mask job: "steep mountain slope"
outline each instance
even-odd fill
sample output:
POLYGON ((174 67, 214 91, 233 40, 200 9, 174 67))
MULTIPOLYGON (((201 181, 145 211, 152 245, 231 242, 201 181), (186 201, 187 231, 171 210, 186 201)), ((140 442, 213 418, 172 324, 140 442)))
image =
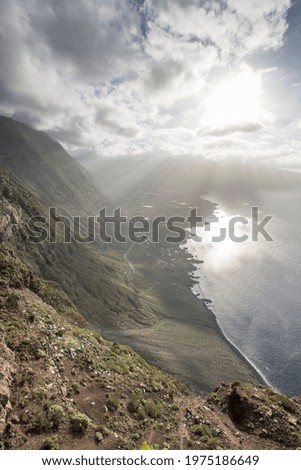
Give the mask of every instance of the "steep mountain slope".
POLYGON ((70 215, 97 215, 99 210, 109 204, 107 199, 96 186, 95 182, 87 171, 72 158, 67 153, 59 143, 53 140, 45 133, 34 130, 22 123, 5 117, 0 117, 0 164, 14 176, 26 184, 40 201, 47 207, 51 206, 59 208, 61 213, 70 215))
MULTIPOLYGON (((99 327, 108 327, 121 328, 124 321, 131 322, 127 318, 132 316, 135 307, 137 311, 136 321, 139 321, 139 310, 141 303, 129 277, 130 270, 125 262, 118 255, 103 253, 95 247, 74 242, 67 244, 63 242, 62 233, 58 233, 58 239, 56 244, 42 243, 32 243, 29 239, 28 222, 29 218, 38 215, 47 215, 47 209, 35 200, 25 187, 16 183, 4 170, 0 168, 0 195, 1 223, 0 239, 2 243, 7 243, 18 250, 19 256, 33 268, 35 272, 63 286, 80 308, 87 311, 87 319, 99 327)), ((147 320, 147 313, 145 309, 144 314, 147 320)))
POLYGON ((197 389, 209 391, 221 381, 230 381, 236 378, 253 383, 261 382, 261 378, 251 367, 222 336, 213 315, 192 295, 186 296, 189 291, 189 275, 183 275, 189 268, 184 256, 180 279, 176 279, 172 269, 169 265, 163 270, 156 264, 145 264, 147 275, 133 273, 127 263, 120 254, 113 252, 104 253, 94 246, 73 242, 69 244, 63 243, 60 232, 56 244, 42 243, 31 243, 28 239, 28 219, 33 216, 47 212, 46 208, 35 201, 34 197, 22 186, 14 181, 5 171, 0 169, 0 194, 1 228, 0 232, 1 242, 16 250, 21 260, 30 266, 33 271, 44 279, 53 281, 63 288, 88 321, 99 330, 106 332, 106 336, 134 346, 136 350, 152 363, 158 365, 191 383, 197 389), (159 284, 152 276, 151 270, 163 277, 159 284), (179 284, 175 290, 175 281, 179 284), (178 347, 180 340, 182 347, 178 347))

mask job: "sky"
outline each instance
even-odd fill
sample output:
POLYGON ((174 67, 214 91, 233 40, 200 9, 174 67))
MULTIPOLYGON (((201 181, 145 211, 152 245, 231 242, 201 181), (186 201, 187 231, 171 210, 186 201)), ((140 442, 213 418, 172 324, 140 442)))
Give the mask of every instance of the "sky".
POLYGON ((280 166, 301 167, 301 1, 278 0, 10 0, 0 0, 0 114, 12 117, 44 131, 63 144, 72 155, 79 159, 136 155, 192 155, 216 160, 226 158, 257 159, 280 166))

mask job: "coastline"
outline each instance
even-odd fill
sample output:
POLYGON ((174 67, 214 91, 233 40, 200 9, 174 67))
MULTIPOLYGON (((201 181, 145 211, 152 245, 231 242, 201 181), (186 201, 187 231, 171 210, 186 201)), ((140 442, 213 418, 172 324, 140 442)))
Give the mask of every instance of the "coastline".
POLYGON ((193 295, 201 302, 203 307, 207 310, 209 315, 212 315, 216 323, 216 327, 219 333, 234 351, 248 366, 252 368, 261 381, 265 384, 274 388, 276 387, 271 384, 268 380, 260 370, 227 336, 223 330, 219 322, 217 313, 210 307, 212 300, 205 297, 201 297, 197 294, 193 292, 193 288, 195 284, 199 284, 199 282, 194 274, 197 269, 199 265, 204 264, 203 260, 194 260, 193 256, 189 252, 184 245, 182 249, 187 256, 187 260, 190 261, 193 268, 190 272, 186 273, 190 276, 191 282, 191 286, 190 288, 193 295))
POLYGON ((218 317, 214 310, 209 307, 208 305, 208 301, 213 302, 209 299, 206 299, 198 297, 198 295, 193 293, 203 304, 203 306, 208 309, 207 310, 213 314, 220 334, 229 344, 233 349, 248 365, 249 366, 253 368, 255 372, 265 384, 272 387, 275 389, 277 388, 268 381, 268 380, 256 365, 234 344, 234 342, 229 339, 226 334, 223 330, 219 322, 218 317))
POLYGON ((199 262, 194 263, 193 257, 178 245, 161 246, 134 247, 130 254, 130 260, 138 271, 132 274, 137 281, 137 285, 141 299, 145 296, 153 302, 157 302, 157 309, 152 311, 151 321, 146 320, 144 324, 112 331, 103 331, 104 336, 111 340, 117 340, 130 346, 135 350, 148 362, 164 370, 179 379, 187 383, 195 390, 206 393, 210 392, 222 382, 230 383, 236 380, 256 384, 266 384, 264 377, 224 334, 214 313, 207 305, 193 294, 192 289, 196 282, 193 276, 196 266, 199 262), (141 288, 138 283, 148 283, 152 284, 141 288))
MULTIPOLYGON (((206 260, 202 259, 196 258, 194 254, 189 251, 187 240, 192 239, 191 230, 186 230, 187 237, 185 243, 181 244, 180 248, 190 262, 191 268, 187 273, 191 280, 191 284, 190 288, 192 293, 202 304, 205 309, 213 316, 220 334, 240 357, 248 364, 265 384, 276 389, 276 387, 270 383, 261 370, 253 362, 247 355, 243 353, 227 335, 224 331, 219 321, 218 314, 212 307, 213 302, 212 299, 206 297, 206 293, 202 288, 200 281, 201 281, 201 277, 195 274, 199 269, 202 264, 203 266, 206 260), (193 290, 196 285, 201 287, 201 292, 197 293, 193 290)), ((220 203, 213 202, 209 194, 205 196, 209 196, 208 201, 216 207, 214 209, 205 220, 205 224, 210 222, 206 222, 213 216, 218 217, 219 221, 227 214, 221 207, 220 203)))

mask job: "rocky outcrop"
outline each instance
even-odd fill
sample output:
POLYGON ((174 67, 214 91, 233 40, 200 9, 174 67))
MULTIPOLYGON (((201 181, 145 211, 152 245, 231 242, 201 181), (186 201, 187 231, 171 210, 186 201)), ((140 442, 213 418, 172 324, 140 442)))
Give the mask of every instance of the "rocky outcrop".
POLYGON ((297 400, 283 395, 269 387, 260 385, 256 387, 235 382, 231 385, 222 385, 212 394, 211 401, 218 405, 231 419, 238 429, 252 435, 265 439, 270 439, 287 447, 292 448, 301 447, 301 442, 300 425, 301 411, 297 400))
POLYGON ((9 415, 12 411, 11 398, 11 386, 13 375, 13 371, 14 355, 12 351, 7 347, 3 340, 0 340, 0 354, 1 358, 0 369, 0 436, 5 430, 6 426, 9 415))

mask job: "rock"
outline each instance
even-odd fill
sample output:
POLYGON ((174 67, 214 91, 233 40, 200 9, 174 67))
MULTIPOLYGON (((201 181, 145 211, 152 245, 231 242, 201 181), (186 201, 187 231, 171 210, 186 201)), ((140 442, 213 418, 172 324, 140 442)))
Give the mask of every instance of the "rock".
POLYGON ((20 422, 20 421, 19 417, 15 414, 13 414, 10 419, 13 424, 19 424, 20 422))
POLYGON ((5 383, 0 383, 0 404, 4 409, 7 405, 9 400, 10 394, 10 390, 8 385, 4 382, 5 383))
POLYGON ((2 359, 2 363, 0 366, 0 435, 4 432, 6 425, 7 418, 12 409, 11 403, 10 402, 11 392, 10 388, 12 380, 13 369, 11 365, 14 357, 12 351, 8 348, 4 342, 0 342, 0 348, 2 359))
POLYGON ((213 428, 212 431, 213 436, 216 437, 220 436, 222 434, 220 429, 217 427, 215 428, 213 428))
POLYGON ((65 398, 67 395, 67 387, 65 386, 61 386, 61 393, 65 398))

